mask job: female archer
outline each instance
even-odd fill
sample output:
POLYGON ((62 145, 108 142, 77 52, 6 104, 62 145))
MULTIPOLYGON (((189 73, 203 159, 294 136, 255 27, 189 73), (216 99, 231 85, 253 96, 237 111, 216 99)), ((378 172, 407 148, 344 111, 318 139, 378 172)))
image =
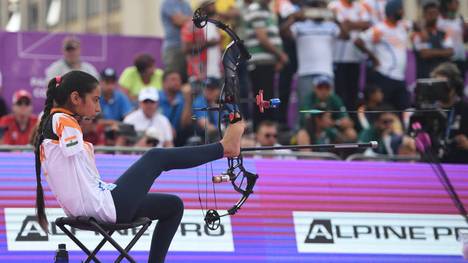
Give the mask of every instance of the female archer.
POLYGON ((228 127, 222 140, 217 143, 199 146, 164 149, 154 148, 149 150, 123 173, 114 183, 103 182, 96 167, 92 144, 84 141, 80 123, 92 120, 100 111, 99 101, 100 89, 98 82, 93 76, 81 71, 73 71, 49 81, 43 116, 40 121, 35 143, 37 189, 36 194, 37 217, 42 228, 47 231, 48 223, 45 213, 44 197, 41 182, 41 165, 43 168, 45 177, 60 206, 68 216, 90 216, 101 222, 120 223, 128 223, 139 217, 147 217, 158 222, 153 234, 148 262, 163 262, 171 242, 183 215, 183 202, 178 196, 158 193, 148 193, 155 179, 164 171, 194 167, 223 157, 237 157, 240 153, 240 141, 245 125, 243 121, 236 122, 228 127))

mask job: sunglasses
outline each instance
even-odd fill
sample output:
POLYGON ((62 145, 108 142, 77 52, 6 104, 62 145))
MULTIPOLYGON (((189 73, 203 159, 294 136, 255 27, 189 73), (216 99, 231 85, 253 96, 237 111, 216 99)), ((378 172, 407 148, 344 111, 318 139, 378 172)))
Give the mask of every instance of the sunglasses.
POLYGON ((25 100, 21 100, 15 103, 17 104, 15 105, 20 106, 24 106, 22 105, 27 106, 28 106, 32 103, 29 101, 25 100))
POLYGON ((157 102, 149 99, 147 99, 142 101, 144 104, 153 104, 157 102))
POLYGON ((75 46, 67 46, 63 49, 68 52, 73 51, 77 49, 75 46))

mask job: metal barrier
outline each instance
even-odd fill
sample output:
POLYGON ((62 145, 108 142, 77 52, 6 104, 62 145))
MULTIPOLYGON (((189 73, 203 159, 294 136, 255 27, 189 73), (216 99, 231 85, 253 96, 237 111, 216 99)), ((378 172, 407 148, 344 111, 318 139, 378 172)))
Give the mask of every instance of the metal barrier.
POLYGON ((345 161, 378 161, 409 162, 417 162, 421 161, 421 157, 419 155, 405 156, 393 156, 377 154, 371 156, 359 153, 357 154, 353 154, 347 157, 345 161))
MULTIPOLYGON (((244 154, 245 157, 278 157, 281 159, 288 159, 292 158, 303 159, 309 159, 332 160, 343 160, 337 155, 332 153, 324 152, 288 152, 266 151, 261 151, 257 152, 253 152, 249 154, 244 154)), ((145 152, 151 147, 137 147, 115 146, 95 146, 94 148, 96 153, 119 154, 124 154, 129 153, 140 154, 145 152)), ((0 145, 0 152, 14 151, 29 152, 34 150, 32 145, 0 145)))
POLYGON ((279 159, 308 159, 331 160, 343 160, 337 155, 332 153, 324 152, 298 152, 294 151, 288 152, 266 151, 257 151, 259 152, 254 152, 247 154, 243 154, 244 157, 267 157, 265 158, 272 157, 276 157, 279 159))

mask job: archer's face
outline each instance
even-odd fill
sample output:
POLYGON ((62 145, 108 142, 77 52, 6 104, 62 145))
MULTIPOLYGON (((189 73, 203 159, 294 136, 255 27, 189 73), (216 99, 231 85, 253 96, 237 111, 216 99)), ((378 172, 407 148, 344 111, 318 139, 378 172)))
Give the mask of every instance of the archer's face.
POLYGON ((71 100, 75 107, 75 113, 76 113, 81 116, 94 118, 96 116, 101 112, 100 103, 99 99, 100 99, 101 94, 100 87, 98 86, 95 88, 90 92, 86 94, 85 94, 84 98, 80 97, 79 97, 78 93, 75 92, 70 95, 72 98, 71 100))

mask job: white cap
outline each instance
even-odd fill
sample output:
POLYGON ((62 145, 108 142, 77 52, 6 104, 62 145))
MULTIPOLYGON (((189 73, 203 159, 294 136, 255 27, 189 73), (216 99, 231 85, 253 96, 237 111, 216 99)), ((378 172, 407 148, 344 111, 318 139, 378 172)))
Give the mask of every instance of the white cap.
POLYGON ((145 101, 146 100, 150 100, 156 102, 159 100, 159 95, 157 89, 156 89, 153 87, 148 87, 141 90, 138 97, 139 102, 145 101))

